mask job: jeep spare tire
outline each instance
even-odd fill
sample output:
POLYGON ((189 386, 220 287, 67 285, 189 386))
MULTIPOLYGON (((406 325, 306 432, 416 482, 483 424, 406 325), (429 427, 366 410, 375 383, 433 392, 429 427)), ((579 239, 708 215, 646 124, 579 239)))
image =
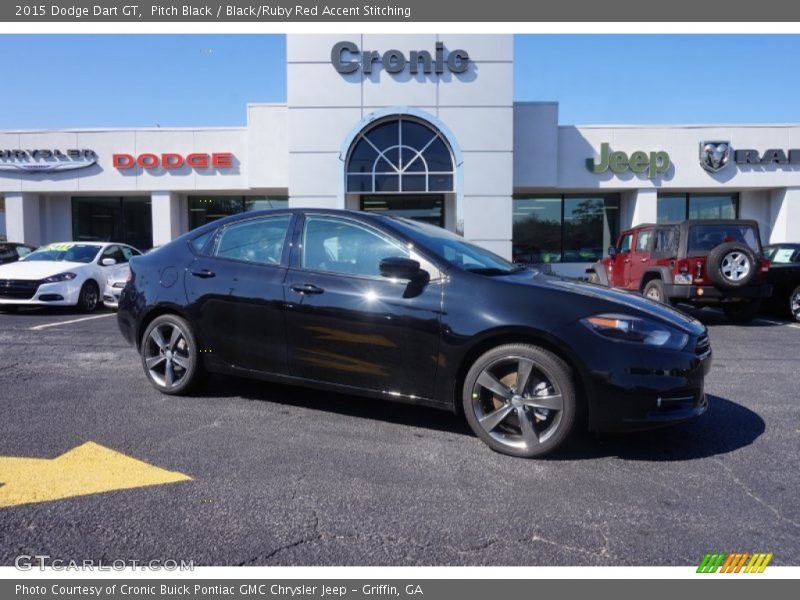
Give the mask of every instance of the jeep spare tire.
POLYGON ((709 253, 706 266, 708 275, 712 282, 719 287, 725 289, 736 289, 748 285, 756 275, 758 264, 756 256, 752 249, 744 243, 730 242, 715 247, 709 253))

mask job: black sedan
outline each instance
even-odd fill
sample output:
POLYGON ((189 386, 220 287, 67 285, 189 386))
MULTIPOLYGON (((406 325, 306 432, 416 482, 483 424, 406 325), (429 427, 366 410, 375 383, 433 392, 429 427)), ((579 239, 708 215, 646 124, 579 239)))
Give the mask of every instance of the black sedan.
POLYGON ((309 209, 255 212, 229 217, 189 232, 153 253, 131 260, 131 276, 119 301, 118 322, 124 337, 138 349, 145 374, 154 387, 167 394, 186 394, 205 370, 438 407, 463 414, 476 434, 494 450, 517 456, 539 456, 558 448, 578 425, 595 430, 636 429, 684 421, 701 415, 707 407, 703 381, 712 361, 707 329, 699 322, 668 307, 630 293, 549 277, 529 267, 516 265, 439 227, 401 218, 360 212, 309 209))
POLYGON ((779 314, 788 315, 800 323, 800 243, 784 243, 764 246, 764 255, 770 262, 770 269, 768 273, 768 280, 773 286, 773 293, 766 306, 779 314))
POLYGON ((25 244, 9 242, 0 242, 0 265, 15 262, 26 256, 35 250, 37 248, 25 244))

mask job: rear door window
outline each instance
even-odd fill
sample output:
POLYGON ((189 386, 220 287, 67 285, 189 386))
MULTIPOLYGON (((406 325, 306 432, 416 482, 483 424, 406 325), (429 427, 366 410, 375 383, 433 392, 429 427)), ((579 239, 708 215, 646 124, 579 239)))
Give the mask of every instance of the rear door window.
POLYGON ((755 229, 751 226, 743 224, 700 224, 689 227, 688 252, 706 254, 715 247, 724 243, 735 242, 746 244, 755 252, 760 252, 759 241, 755 229))

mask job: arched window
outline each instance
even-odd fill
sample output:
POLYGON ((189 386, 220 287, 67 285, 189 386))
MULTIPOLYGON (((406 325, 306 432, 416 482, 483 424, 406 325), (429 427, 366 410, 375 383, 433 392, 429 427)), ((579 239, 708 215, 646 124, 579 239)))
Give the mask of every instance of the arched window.
POLYGON ((402 116, 382 121, 363 131, 354 140, 347 157, 346 188, 348 193, 454 192, 454 162, 452 152, 442 133, 428 124, 412 118, 402 116))

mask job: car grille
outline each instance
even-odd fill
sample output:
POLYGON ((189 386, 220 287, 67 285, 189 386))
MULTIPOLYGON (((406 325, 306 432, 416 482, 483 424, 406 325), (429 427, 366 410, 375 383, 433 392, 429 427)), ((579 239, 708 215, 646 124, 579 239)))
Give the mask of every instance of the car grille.
POLYGON ((696 354, 703 357, 707 355, 711 351, 710 341, 709 337, 707 333, 704 333, 698 338, 695 349, 696 354))
POLYGON ((42 282, 41 281, 23 280, 0 279, 0 299, 31 299, 35 294, 42 282))

